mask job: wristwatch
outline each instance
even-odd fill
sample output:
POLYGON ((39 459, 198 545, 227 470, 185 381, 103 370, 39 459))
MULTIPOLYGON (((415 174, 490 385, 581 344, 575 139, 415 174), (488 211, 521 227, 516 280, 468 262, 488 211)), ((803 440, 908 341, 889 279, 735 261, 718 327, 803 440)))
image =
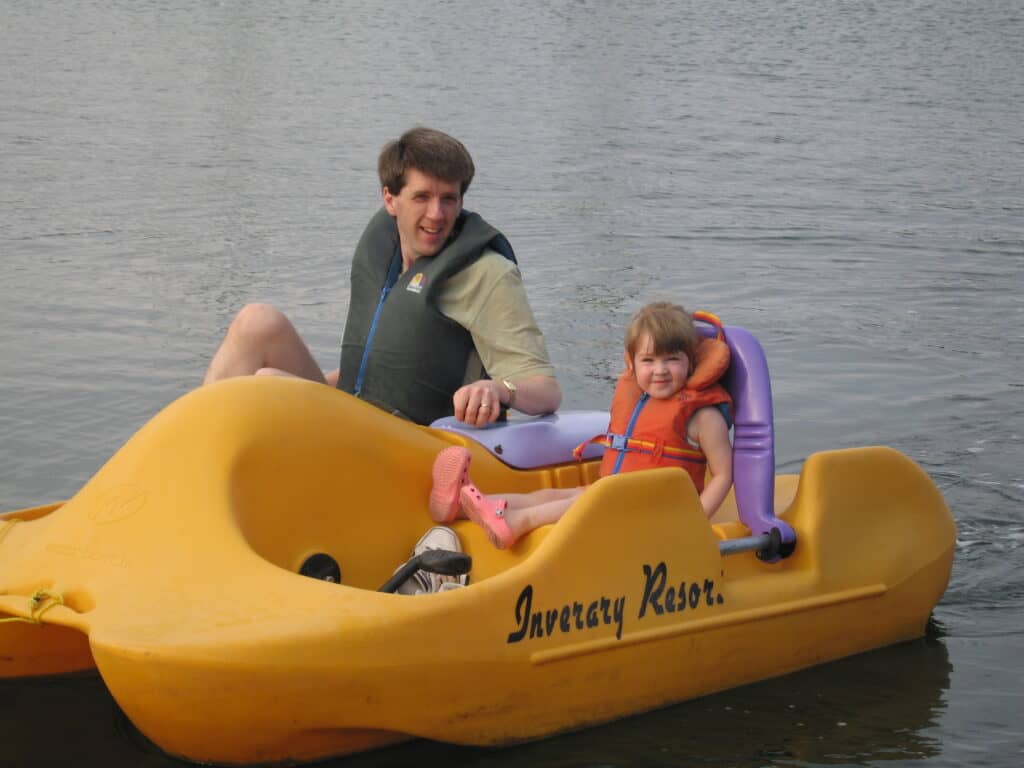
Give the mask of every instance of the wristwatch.
POLYGON ((500 381, 504 387, 508 390, 509 396, 508 401, 506 405, 511 408, 514 404, 517 390, 516 385, 507 379, 504 379, 500 381))

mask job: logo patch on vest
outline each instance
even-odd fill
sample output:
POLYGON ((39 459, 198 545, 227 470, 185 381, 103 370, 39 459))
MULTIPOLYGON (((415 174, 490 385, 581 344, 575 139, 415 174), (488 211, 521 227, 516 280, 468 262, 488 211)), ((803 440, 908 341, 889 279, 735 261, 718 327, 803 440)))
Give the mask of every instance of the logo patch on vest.
POLYGON ((421 293, 426 283, 426 279, 423 273, 416 273, 411 279, 407 286, 406 290, 417 294, 421 293))

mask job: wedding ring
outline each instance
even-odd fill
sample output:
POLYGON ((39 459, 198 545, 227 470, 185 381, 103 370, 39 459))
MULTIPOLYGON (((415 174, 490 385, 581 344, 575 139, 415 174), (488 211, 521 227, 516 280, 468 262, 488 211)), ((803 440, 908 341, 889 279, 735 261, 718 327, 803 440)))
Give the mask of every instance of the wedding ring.
POLYGON ((490 404, 485 402, 484 402, 480 404, 479 408, 482 410, 489 410, 490 408, 490 404))

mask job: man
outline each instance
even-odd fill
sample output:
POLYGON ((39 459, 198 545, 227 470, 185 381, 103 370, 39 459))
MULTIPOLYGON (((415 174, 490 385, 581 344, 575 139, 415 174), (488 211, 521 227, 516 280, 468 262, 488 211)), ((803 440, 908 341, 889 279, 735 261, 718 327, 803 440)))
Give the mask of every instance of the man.
POLYGON ((385 145, 378 162, 384 207, 371 220, 357 247, 352 263, 352 288, 339 370, 324 374, 290 321, 276 308, 263 304, 246 305, 237 315, 209 366, 203 383, 245 374, 291 375, 335 385, 391 412, 424 424, 449 414, 470 425, 483 426, 497 419, 504 405, 532 415, 557 410, 562 394, 506 239, 478 216, 462 211, 463 198, 476 170, 463 144, 440 131, 420 127, 385 145))

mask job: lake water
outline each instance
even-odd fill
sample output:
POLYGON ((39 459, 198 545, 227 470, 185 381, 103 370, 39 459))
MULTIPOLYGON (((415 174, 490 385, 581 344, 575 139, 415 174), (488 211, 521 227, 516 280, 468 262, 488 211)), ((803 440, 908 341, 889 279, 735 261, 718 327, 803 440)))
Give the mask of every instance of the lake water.
MULTIPOLYGON (((287 310, 325 368, 336 365, 354 240, 379 201, 374 164, 381 145, 416 123, 446 129, 467 143, 479 170, 465 203, 500 227, 513 241, 570 408, 605 408, 620 357, 621 327, 641 303, 666 297, 711 310, 759 335, 773 371, 779 468, 795 472, 812 451, 867 444, 889 444, 920 462, 939 485, 957 520, 958 540, 951 582, 925 639, 595 729, 501 751, 458 749, 421 742, 332 765, 617 766, 1018 766, 1024 759, 1024 469, 1024 10, 1017 0, 858 3, 811 0, 724 2, 340 2, 3 2, 0 21, 0 511, 67 498, 156 411, 197 385, 230 316, 248 300, 270 301, 287 310)), ((146 743, 118 712, 98 678, 0 685, 0 765, 176 766, 146 743)))

